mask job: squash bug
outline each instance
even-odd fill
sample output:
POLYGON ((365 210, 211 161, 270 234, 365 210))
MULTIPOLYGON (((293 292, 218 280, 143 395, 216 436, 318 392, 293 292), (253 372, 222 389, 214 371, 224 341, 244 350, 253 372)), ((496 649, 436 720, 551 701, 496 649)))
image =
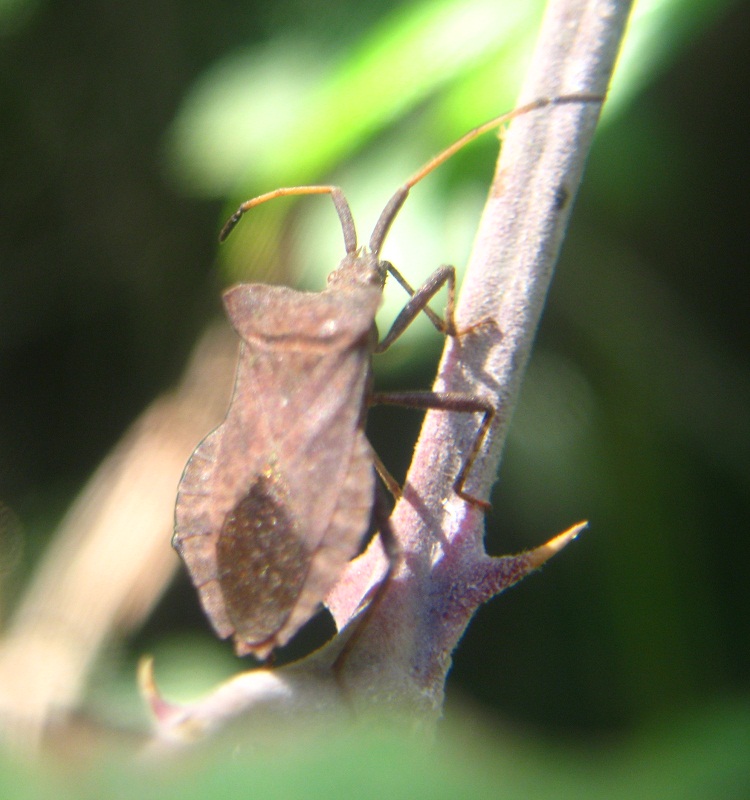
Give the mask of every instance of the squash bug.
POLYGON ((485 509, 489 505, 464 491, 465 479, 489 429, 495 410, 491 401, 476 395, 428 392, 376 393, 372 390, 371 356, 387 349, 421 311, 441 333, 454 337, 465 334, 454 325, 455 268, 441 267, 415 291, 392 264, 379 258, 383 242, 411 187, 470 141, 519 115, 551 105, 601 101, 600 97, 580 94, 540 99, 477 127, 423 166, 394 194, 380 215, 367 247, 359 248, 350 207, 339 187, 327 185, 284 187, 244 202, 220 232, 222 242, 247 210, 280 196, 330 194, 342 226, 346 254, 320 293, 303 292, 280 286, 240 283, 223 294, 229 320, 242 341, 233 396, 225 421, 201 442, 187 464, 179 486, 173 544, 185 563, 210 622, 221 639, 232 636, 238 655, 252 654, 262 660, 287 642, 312 616, 360 548, 373 520, 393 566, 397 552, 376 470, 396 497, 400 488, 373 452, 363 430, 368 407, 382 403, 483 414, 477 433, 453 486, 458 496, 485 509), (389 272, 411 297, 380 342, 374 319, 389 272), (446 284, 448 295, 445 319, 430 309, 427 302, 446 284))

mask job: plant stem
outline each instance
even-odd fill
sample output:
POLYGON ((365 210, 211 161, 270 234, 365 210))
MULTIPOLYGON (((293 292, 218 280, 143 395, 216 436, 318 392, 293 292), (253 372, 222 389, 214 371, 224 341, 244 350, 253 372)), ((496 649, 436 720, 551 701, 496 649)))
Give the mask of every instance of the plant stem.
MULTIPOLYGON (((459 329, 492 318, 498 328, 447 343, 434 390, 493 395, 498 409, 487 453, 474 464, 467 486, 470 493, 486 498, 494 481, 521 382, 599 114, 600 104, 583 103, 551 106, 515 119, 504 136, 499 162, 462 289, 458 310, 459 329)), ((529 572, 528 555, 490 560, 483 548, 483 514, 452 494, 452 482, 473 439, 477 422, 471 415, 430 412, 426 418, 403 493, 391 522, 404 555, 404 568, 390 584, 356 643, 347 666, 351 685, 377 704, 386 697, 393 707, 419 708, 428 716, 440 714, 451 654, 479 605, 529 572)), ((540 98, 579 93, 605 95, 631 4, 623 0, 550 0, 527 78, 518 105, 540 98)))

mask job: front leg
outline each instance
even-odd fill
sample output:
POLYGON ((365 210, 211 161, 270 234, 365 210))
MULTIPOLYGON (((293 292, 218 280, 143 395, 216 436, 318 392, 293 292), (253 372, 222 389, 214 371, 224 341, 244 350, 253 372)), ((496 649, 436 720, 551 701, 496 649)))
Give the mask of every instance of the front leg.
POLYGON ((454 319, 456 272, 453 266, 444 265, 435 270, 422 285, 416 290, 408 283, 397 269, 389 262, 383 262, 387 270, 411 296, 410 299, 395 319, 389 331, 376 347, 375 352, 380 353, 386 350, 406 329, 420 312, 424 311, 438 331, 452 337, 460 335, 456 328, 454 319), (446 283, 448 288, 448 298, 445 319, 429 308, 428 303, 446 283))

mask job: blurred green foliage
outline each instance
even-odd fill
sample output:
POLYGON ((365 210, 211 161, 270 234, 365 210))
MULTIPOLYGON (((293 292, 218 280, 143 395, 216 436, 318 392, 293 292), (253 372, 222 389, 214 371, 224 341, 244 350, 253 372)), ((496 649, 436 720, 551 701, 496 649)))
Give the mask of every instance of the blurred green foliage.
MULTIPOLYGON (((747 579, 750 379, 747 364, 747 45, 750 14, 747 4, 703 0, 642 0, 578 201, 511 435, 488 526, 487 547, 494 554, 524 549, 581 518, 591 519, 591 530, 555 563, 479 613, 457 653, 448 692, 449 709, 463 697, 523 727, 569 743, 563 747, 494 738, 484 747, 456 732, 464 748, 440 774, 404 745, 367 743, 373 783, 389 763, 437 797, 504 788, 508 796, 739 797, 747 790, 750 583, 747 579), (480 763, 472 773, 465 758, 476 747, 480 763), (637 731, 625 746, 614 735, 637 731)), ((248 216, 218 257, 214 238, 224 215, 241 199, 283 184, 333 180, 345 188, 364 233, 395 188, 431 155, 470 127, 512 106, 541 16, 542 3, 525 0, 357 4, 343 0, 275 3, 134 1, 130 3, 18 1, 0 4, 0 170, 0 498, 15 520, 1 532, 4 552, 23 562, 11 577, 3 571, 3 605, 9 607, 68 501, 143 405, 175 380, 199 331, 219 309, 220 277, 283 281, 318 289, 341 253, 340 231, 330 204, 315 198, 271 204, 248 216)), ((415 281, 441 263, 464 264, 498 145, 488 135, 414 190, 384 254, 415 281)), ((186 671, 197 688, 238 667, 225 645, 210 639, 188 583, 182 577, 119 665, 105 663, 95 696, 97 709, 136 703, 131 662, 145 647, 155 652, 167 692, 179 693, 186 671)), ((427 327, 380 367, 381 385, 429 386, 440 343, 427 327)), ((201 798, 235 781, 286 797, 275 763, 250 768, 233 762, 228 775, 207 768, 204 782, 177 781, 168 791, 201 798)), ((385 462, 406 467, 411 416, 375 411, 370 434, 385 462)), ((310 758, 324 777, 359 759, 358 745, 341 742, 310 758)), ((46 786, 22 772, 3 796, 25 798, 46 786)))
POLYGON ((750 746, 749 709, 747 702, 714 704, 699 711, 682 712, 663 723, 645 728, 619 749, 591 743, 584 746, 498 731, 475 717, 453 719, 444 725, 437 742, 370 724, 353 732, 345 725, 338 732, 300 729, 268 732, 265 744, 236 732, 209 747, 159 762, 143 755, 137 765, 116 750, 104 759, 92 759, 85 770, 73 769, 62 759, 30 774, 28 770, 0 760, 0 789, 3 797, 21 800, 50 796, 57 800, 119 798, 200 800, 252 796, 283 800, 349 797, 377 800, 384 797, 445 800, 497 797, 542 800, 565 800, 584 797, 605 797, 612 800, 684 800, 692 798, 745 799, 750 776, 747 753, 750 746))

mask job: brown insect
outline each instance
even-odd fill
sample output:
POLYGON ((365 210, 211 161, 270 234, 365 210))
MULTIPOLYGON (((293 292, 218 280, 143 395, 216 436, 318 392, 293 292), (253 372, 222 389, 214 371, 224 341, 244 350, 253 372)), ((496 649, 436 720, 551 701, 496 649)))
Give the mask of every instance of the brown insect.
POLYGON ((190 458, 179 485, 173 545, 184 560, 207 615, 220 638, 233 637, 237 654, 265 658, 285 643, 312 617, 348 562, 358 551, 373 519, 392 562, 396 551, 376 470, 397 497, 400 489, 374 454, 364 434, 365 413, 371 405, 383 403, 484 414, 473 444, 454 483, 457 495, 484 508, 489 504, 464 492, 465 478, 482 444, 495 411, 491 401, 475 395, 427 392, 373 393, 370 357, 387 349, 422 310, 438 330, 452 337, 464 334, 454 324, 455 268, 441 266, 416 292, 390 262, 379 260, 382 244, 411 187, 477 136, 523 113, 554 104, 601 101, 591 95, 569 95, 538 100, 477 127, 425 165, 396 192, 382 212, 366 248, 358 249, 352 213, 340 188, 333 186, 284 187, 244 202, 220 232, 222 242, 247 210, 274 198, 291 195, 330 194, 341 222, 347 254, 329 277, 327 289, 315 294, 278 286, 242 283, 225 292, 224 302, 230 321, 242 340, 234 392, 225 421, 203 440, 190 458), (412 296, 381 342, 374 322, 388 272, 412 296), (426 304, 447 283, 448 301, 444 320, 426 304))

